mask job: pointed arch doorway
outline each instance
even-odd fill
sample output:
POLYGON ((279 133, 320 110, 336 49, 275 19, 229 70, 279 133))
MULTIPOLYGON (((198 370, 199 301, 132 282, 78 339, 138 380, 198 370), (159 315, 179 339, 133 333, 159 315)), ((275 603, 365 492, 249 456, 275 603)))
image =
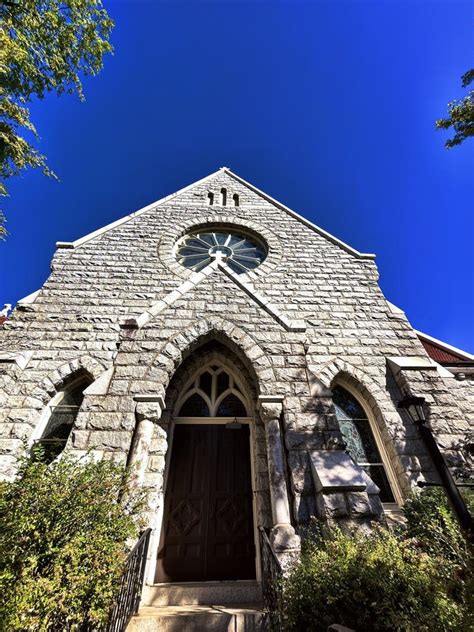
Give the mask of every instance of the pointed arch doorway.
POLYGON ((184 386, 175 407, 170 460, 166 488, 161 536, 158 550, 155 583, 256 579, 256 560, 253 493, 252 440, 252 422, 249 399, 237 374, 230 368, 217 361, 211 361, 208 365, 198 370, 184 386))

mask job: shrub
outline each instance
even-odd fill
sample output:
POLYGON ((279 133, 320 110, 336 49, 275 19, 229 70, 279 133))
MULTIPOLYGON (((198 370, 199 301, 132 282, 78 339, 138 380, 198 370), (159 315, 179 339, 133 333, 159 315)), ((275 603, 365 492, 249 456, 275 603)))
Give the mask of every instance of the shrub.
POLYGON ((444 490, 440 488, 426 488, 420 493, 413 494, 406 502, 403 509, 406 520, 399 535, 403 538, 410 538, 414 546, 422 550, 438 561, 438 572, 442 575, 447 593, 463 606, 464 613, 463 630, 474 629, 474 610, 473 605, 474 583, 472 547, 468 545, 450 508, 444 490))
POLYGON ((456 630, 461 623, 463 614, 462 606, 448 594, 438 567, 438 560, 415 546, 411 540, 402 540, 387 529, 376 527, 370 536, 359 533, 346 535, 336 528, 330 529, 325 538, 308 543, 302 554, 301 561, 283 582, 283 605, 285 630, 326 632, 328 625, 337 623, 366 632, 444 632, 456 630))
POLYGON ((107 620, 117 589, 127 551, 125 541, 138 533, 137 519, 139 503, 128 495, 123 470, 109 461, 92 462, 65 457, 48 465, 38 459, 23 462, 17 479, 0 487, 0 514, 2 525, 0 537, 0 591, 2 598, 0 613, 1 628, 10 632, 59 632, 100 629, 107 620), (119 500, 125 495, 130 499, 126 504, 119 500))
POLYGON ((443 488, 426 488, 420 493, 413 494, 405 503, 403 510, 406 521, 401 533, 402 537, 413 538, 423 550, 432 555, 444 558, 445 562, 444 568, 448 568, 450 572, 455 568, 467 569, 469 554, 468 546, 462 534, 459 526, 449 506, 443 488))

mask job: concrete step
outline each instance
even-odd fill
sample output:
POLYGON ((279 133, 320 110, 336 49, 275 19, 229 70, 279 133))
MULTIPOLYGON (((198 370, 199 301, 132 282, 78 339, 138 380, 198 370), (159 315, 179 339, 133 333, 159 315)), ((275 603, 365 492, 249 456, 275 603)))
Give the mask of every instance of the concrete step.
POLYGON ((138 615, 132 617, 126 632, 264 632, 262 608, 260 604, 242 605, 238 606, 231 605, 199 605, 156 607, 141 607, 138 615))
POLYGON ((258 603, 262 600, 261 584, 254 580, 241 580, 235 581, 190 582, 182 583, 167 583, 144 586, 142 596, 141 605, 158 607, 171 606, 204 605, 210 604, 217 605, 223 605, 249 603, 258 603))

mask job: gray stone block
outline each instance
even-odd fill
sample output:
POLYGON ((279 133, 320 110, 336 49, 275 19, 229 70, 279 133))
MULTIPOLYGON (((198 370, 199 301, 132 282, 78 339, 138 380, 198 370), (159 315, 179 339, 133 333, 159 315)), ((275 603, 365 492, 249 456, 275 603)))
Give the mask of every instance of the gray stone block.
POLYGON ((340 492, 348 490, 364 491, 367 486, 363 476, 361 468, 356 464, 348 454, 339 450, 314 450, 309 452, 309 456, 312 469, 313 477, 316 491, 325 493, 330 492, 340 492))

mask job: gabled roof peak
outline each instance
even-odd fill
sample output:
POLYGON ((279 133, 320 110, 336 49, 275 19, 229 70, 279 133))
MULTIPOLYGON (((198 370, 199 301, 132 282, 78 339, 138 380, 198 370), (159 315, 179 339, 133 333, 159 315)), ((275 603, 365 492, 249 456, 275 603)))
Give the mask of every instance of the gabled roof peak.
POLYGON ((56 248, 74 249, 116 227, 156 207, 169 201, 194 187, 210 181, 217 176, 225 173, 230 177, 249 189, 256 194, 299 221, 315 232, 319 234, 352 255, 359 259, 371 260, 375 259, 375 255, 370 253, 363 253, 353 248, 333 235, 324 230, 312 222, 256 187, 236 174, 227 167, 224 166, 215 171, 203 178, 128 215, 97 230, 90 233, 79 239, 71 242, 56 241, 56 248))

